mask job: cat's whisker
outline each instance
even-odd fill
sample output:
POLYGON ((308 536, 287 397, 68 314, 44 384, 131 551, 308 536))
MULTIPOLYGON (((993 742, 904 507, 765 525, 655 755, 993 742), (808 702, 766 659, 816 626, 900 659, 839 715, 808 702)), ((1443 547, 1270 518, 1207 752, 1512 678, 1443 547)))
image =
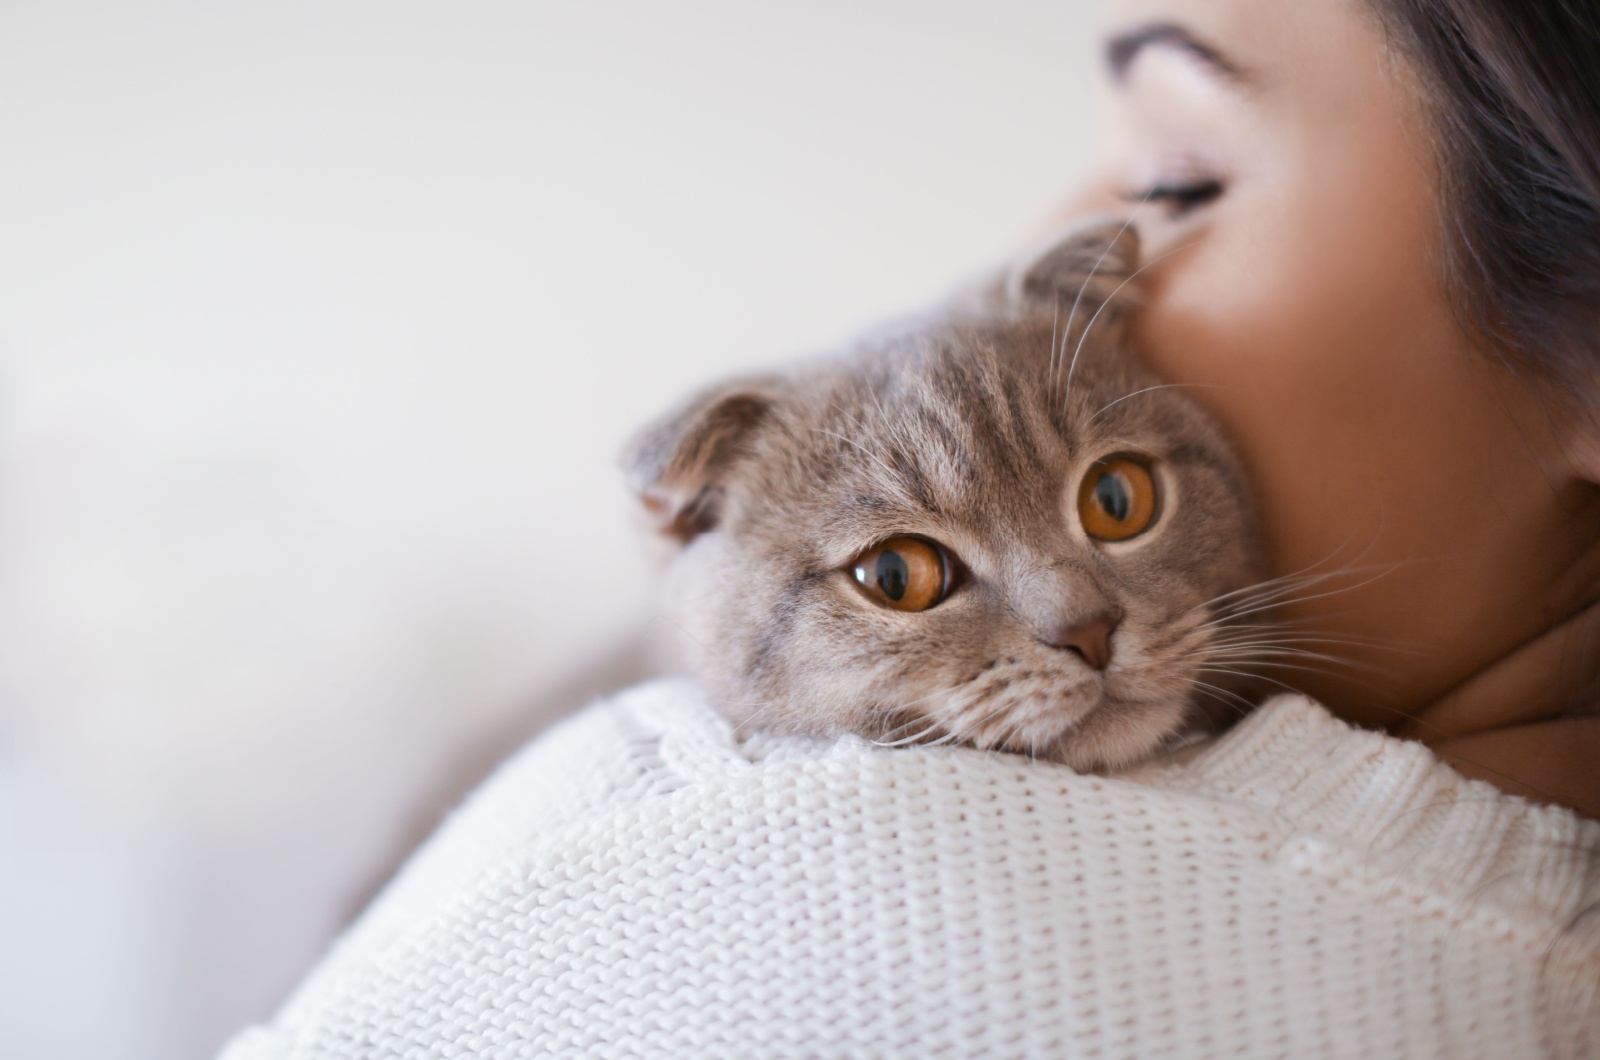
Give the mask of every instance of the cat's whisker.
POLYGON ((1199 672, 1230 675, 1256 681, 1262 681, 1276 686, 1286 692, 1298 694, 1299 690, 1281 681, 1266 675, 1225 667, 1202 667, 1199 672))
POLYGON ((1262 593, 1271 593, 1282 587, 1315 584, 1322 580, 1347 574, 1363 568, 1357 566, 1372 546, 1371 541, 1361 554, 1332 570, 1318 572, 1318 568, 1330 562, 1345 550, 1351 541, 1348 537, 1320 559, 1296 571, 1260 582, 1249 584, 1213 597, 1203 605, 1217 607, 1234 598, 1251 598, 1262 593))
POLYGON ((886 748, 893 748, 906 746, 918 743, 923 740, 932 732, 940 728, 939 722, 935 720, 930 722, 925 728, 910 736, 895 740, 883 740, 875 739, 870 742, 875 746, 886 748))
POLYGON ((835 402, 828 402, 829 406, 843 416, 864 436, 872 435, 866 424, 856 415, 835 402))
MULTIPOLYGON (((1292 597, 1291 603, 1301 604, 1357 591, 1380 580, 1390 571, 1385 571, 1359 583, 1305 596, 1292 597)), ((1283 600, 1266 603, 1234 613, 1228 617, 1243 617, 1270 611, 1282 605, 1283 600)))
POLYGON ((917 725, 929 725, 930 719, 925 716, 916 716, 908 719, 881 732, 877 735, 869 738, 869 742, 877 746, 900 746, 904 744, 913 742, 927 732, 925 727, 920 733, 902 738, 896 735, 912 729, 917 725))
POLYGON ((747 703, 735 704, 723 699, 720 704, 727 715, 740 716, 741 720, 734 725, 731 731, 737 737, 746 726, 757 727, 769 716, 781 714, 781 705, 774 703, 761 704, 753 708, 747 703))
POLYGON ((1261 623, 1227 623, 1207 626, 1205 630, 1219 637, 1247 637, 1256 635, 1292 639, 1296 638, 1315 639, 1337 639, 1353 643, 1373 644, 1386 643, 1382 638, 1351 634, 1319 634, 1313 630, 1304 628, 1304 623, 1298 626, 1286 623, 1265 622, 1261 623))
MULTIPOLYGON (((1067 318, 1066 325, 1061 334, 1059 350, 1057 347, 1053 327, 1051 355, 1046 378, 1046 402, 1047 406, 1055 400, 1055 394, 1068 339, 1080 305, 1086 290, 1115 243, 1114 239, 1102 252, 1090 269, 1084 281, 1078 288, 1067 318)), ((1117 238, 1121 237, 1133 220, 1133 213, 1118 231, 1117 238)), ((1061 398, 1061 408, 1065 409, 1068 398, 1064 389, 1061 398)), ((1056 298, 1058 306, 1060 296, 1058 291, 1056 298)), ((1070 377, 1066 385, 1070 387, 1070 377)))
MULTIPOLYGON (((934 730, 940 728, 946 723, 941 719, 924 715, 910 718, 905 722, 889 730, 877 739, 872 741, 876 746, 901 746, 918 741, 934 730), (916 736, 891 742, 881 742, 884 738, 925 721, 929 722, 928 726, 921 730, 916 736)), ((893 712, 898 714, 908 712, 924 704, 949 694, 944 690, 939 690, 906 703, 897 705, 893 712)))
POLYGON ((1368 571, 1378 571, 1380 576, 1389 573, 1394 565, 1372 565, 1357 567, 1347 565, 1336 570, 1314 574, 1302 574, 1286 576, 1259 583, 1219 596, 1206 603, 1219 613, 1213 622, 1220 623, 1239 618, 1253 612, 1244 609, 1261 609, 1294 597, 1299 592, 1337 579, 1360 575, 1368 571))
MULTIPOLYGON (((1209 628, 1238 625, 1238 619, 1286 605, 1319 600, 1365 588, 1415 561, 1362 564, 1361 560, 1372 548, 1376 540, 1375 536, 1359 554, 1336 569, 1312 573, 1339 554, 1350 543, 1348 538, 1325 557, 1301 571, 1223 593, 1198 606, 1212 608, 1217 614, 1203 626, 1209 628), (1312 595, 1297 595, 1304 589, 1339 579, 1357 577, 1372 571, 1372 577, 1312 595)), ((1309 625, 1305 620, 1291 621, 1275 620, 1278 625, 1309 625)))
POLYGON ((1193 684, 1196 691, 1215 701, 1223 703, 1243 718, 1255 709, 1256 704, 1247 698, 1221 686, 1198 680, 1193 684))
MULTIPOLYGON (((993 746, 998 749, 1008 749, 1012 741, 1021 731, 1028 719, 1020 717, 1013 720, 1012 724, 1006 729, 1001 734, 997 739, 993 741, 993 746)), ((1034 743, 1030 738, 1030 746, 1034 743)))
POLYGON ((809 431, 832 437, 853 447, 873 461, 890 477, 885 485, 894 486, 898 493, 898 475, 892 468, 877 455, 847 436, 825 428, 813 427, 809 431))
POLYGON ((1356 665, 1343 657, 1298 644, 1263 638, 1253 638, 1222 642, 1211 640, 1197 646, 1183 657, 1188 658, 1224 657, 1247 657, 1260 655, 1287 656, 1322 659, 1348 665, 1356 665))
MULTIPOLYGON (((1008 707, 1002 706, 992 711, 959 733, 959 738, 973 745, 994 749, 1003 749, 1008 735, 1004 734, 998 738, 990 738, 979 742, 979 738, 983 730, 1006 713, 1008 707)), ((1013 728, 1006 731, 1007 734, 1020 726, 1021 720, 1013 722, 1013 728)))
POLYGON ((916 452, 917 444, 907 431, 904 425, 890 417, 875 388, 869 380, 865 385, 866 392, 882 423, 892 439, 896 440, 909 451, 916 452))
POLYGON ((975 720, 965 722, 962 716, 965 711, 980 704, 986 696, 980 695, 957 710, 949 729, 950 739, 973 742, 982 729, 1011 709, 1011 705, 1004 700, 975 720))
POLYGON ((1347 661, 1315 658, 1308 659, 1295 657, 1292 661, 1285 661, 1284 657, 1268 654, 1253 654, 1241 656, 1214 656, 1204 662, 1211 663, 1233 663, 1238 665, 1255 667, 1258 675, 1263 675, 1265 671, 1328 674, 1343 674, 1347 672, 1381 672, 1375 667, 1351 663, 1347 661))
POLYGON ((1143 388, 1117 398, 1103 405, 1085 421, 1085 426, 1094 422, 1100 415, 1121 402, 1140 395, 1154 391, 1171 388, 1209 388, 1218 389, 1205 384, 1183 383, 1166 383, 1143 388))
POLYGON ((923 729, 901 736, 893 735, 911 727, 909 724, 897 726, 883 736, 869 739, 873 746, 883 748, 896 748, 915 744, 923 740, 938 727, 936 723, 929 722, 925 719, 917 719, 926 723, 923 729))
MULTIPOLYGON (((1311 619, 1302 617, 1297 619, 1286 619, 1263 622, 1217 622, 1215 626, 1229 632, 1254 630, 1269 631, 1297 636, 1315 636, 1316 623, 1311 619)), ((1380 637, 1346 633, 1340 633, 1340 637, 1354 641, 1376 645, 1390 643, 1389 639, 1380 637)))
POLYGON ((963 737, 959 732, 946 732, 946 734, 935 739, 922 746, 931 748, 944 746, 961 741, 963 737))
POLYGON ((1256 704, 1245 697, 1220 686, 1196 679, 1192 684, 1195 690, 1216 700, 1234 710, 1243 718, 1255 709, 1256 704))
POLYGON ((1077 362, 1082 350, 1095 324, 1108 306, 1115 304, 1116 297, 1130 283, 1145 271, 1172 255, 1195 245, 1197 240, 1174 247, 1133 270, 1099 305, 1085 326, 1075 347, 1068 369, 1064 387, 1061 408, 1065 413, 1077 362))
POLYGON ((1268 651, 1309 655, 1325 655, 1328 654, 1299 646, 1270 641, 1258 641, 1252 640, 1221 644, 1212 643, 1197 651, 1196 655, 1246 654, 1254 652, 1268 651))
MULTIPOLYGON (((1148 204, 1155 189, 1151 188, 1135 205, 1116 233, 1099 255, 1078 287, 1065 327, 1062 332, 1060 354, 1064 355, 1066 343, 1071 333, 1071 329, 1084 295, 1107 257, 1130 227, 1142 209, 1148 204)), ((1051 372, 1047 376, 1047 406, 1053 399, 1061 360, 1057 355, 1053 335, 1052 342, 1051 372)), ((1060 410, 1066 411, 1071 384, 1071 372, 1069 369, 1060 402, 1060 410)), ((1075 368, 1077 353, 1075 349, 1073 362, 1075 368)), ((1093 327, 1092 318, 1088 327, 1093 327)), ((1059 292, 1056 299, 1059 305, 1059 292)), ((1083 345, 1080 341, 1078 349, 1083 345)))
POLYGON ((1240 610, 1266 604, 1272 604, 1293 596, 1300 591, 1322 584, 1338 575, 1336 574, 1317 575, 1278 579, 1236 591, 1229 599, 1210 601, 1211 605, 1218 614, 1218 621, 1237 616, 1240 610))
MULTIPOLYGON (((1048 391, 1053 385, 1050 381, 1054 379, 1056 369, 1057 347, 1057 338, 1061 295, 1057 292, 1053 302, 1052 329, 1049 354, 1046 373, 1047 387, 1047 400, 1051 396, 1048 391)), ((1071 317, 1069 316, 1068 324, 1070 328, 1071 317)))
POLYGON ((1366 647, 1394 647, 1392 639, 1351 633, 1322 633, 1313 628, 1275 623, 1227 623, 1196 628, 1210 637, 1213 643, 1223 643, 1233 640, 1257 638, 1279 640, 1286 643, 1319 642, 1366 647))
MULTIPOLYGON (((1264 664, 1275 672, 1291 672, 1323 675, 1321 676, 1335 675, 1346 677, 1353 676, 1344 671, 1351 670, 1374 670, 1370 667, 1328 666, 1319 666, 1302 663, 1290 663, 1274 661, 1264 664)), ((1224 671, 1237 673, 1241 676, 1249 676, 1265 680, 1272 680, 1265 674, 1260 672, 1224 671)), ((1223 668, 1217 667, 1208 668, 1220 672, 1224 672, 1223 668)))
POLYGON ((927 747, 937 747, 959 742, 972 742, 969 738, 971 731, 970 727, 965 728, 960 725, 959 710, 956 717, 936 719, 932 728, 943 730, 943 734, 921 745, 927 747))
POLYGON ((1215 649, 1266 648, 1301 649, 1317 645, 1332 647, 1366 649, 1390 652, 1401 655, 1418 656, 1423 652, 1383 643, 1375 639, 1357 638, 1348 639, 1335 637, 1308 637, 1296 639, 1269 639, 1265 640, 1245 639, 1240 640, 1217 638, 1211 642, 1215 649))

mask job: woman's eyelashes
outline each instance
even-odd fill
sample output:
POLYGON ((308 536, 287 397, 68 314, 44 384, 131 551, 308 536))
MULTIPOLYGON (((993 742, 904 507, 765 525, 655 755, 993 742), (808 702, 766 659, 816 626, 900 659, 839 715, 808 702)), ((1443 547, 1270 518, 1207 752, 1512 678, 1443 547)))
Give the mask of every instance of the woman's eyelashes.
POLYGON ((1207 177, 1155 182, 1142 190, 1126 193, 1125 197, 1132 202, 1157 202, 1166 206, 1172 215, 1181 216, 1215 201, 1221 197, 1225 190, 1223 183, 1219 179, 1207 177))

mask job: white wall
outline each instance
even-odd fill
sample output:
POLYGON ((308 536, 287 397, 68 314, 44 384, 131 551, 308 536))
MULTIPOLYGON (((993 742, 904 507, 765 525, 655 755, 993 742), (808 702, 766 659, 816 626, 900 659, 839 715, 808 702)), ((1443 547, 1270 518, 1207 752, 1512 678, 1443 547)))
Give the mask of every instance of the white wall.
POLYGON ((1087 150, 1092 16, 1086 2, 556 2, 136 4, 9 1, 0 12, 0 1056, 204 1057, 240 1022, 264 1017, 351 911, 436 796, 574 671, 620 642, 645 616, 648 575, 613 459, 628 430, 701 381, 824 345, 874 318, 911 307, 1012 247, 1069 188, 1087 150))

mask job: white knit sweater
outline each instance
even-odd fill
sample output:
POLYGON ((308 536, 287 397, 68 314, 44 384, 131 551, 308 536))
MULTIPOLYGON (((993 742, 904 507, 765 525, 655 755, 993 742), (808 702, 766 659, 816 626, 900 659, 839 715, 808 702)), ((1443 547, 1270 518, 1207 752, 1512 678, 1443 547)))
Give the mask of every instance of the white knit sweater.
POLYGON ((1219 741, 1109 779, 1009 755, 950 748, 882 750, 856 740, 736 739, 690 684, 662 681, 593 707, 526 747, 455 815, 336 946, 270 1025, 243 1032, 224 1053, 226 1060, 573 1056, 786 1057, 1082 1056, 1483 1057, 1600 1056, 1600 825, 1463 779, 1420 746, 1349 728, 1301 697, 1276 698, 1219 741))

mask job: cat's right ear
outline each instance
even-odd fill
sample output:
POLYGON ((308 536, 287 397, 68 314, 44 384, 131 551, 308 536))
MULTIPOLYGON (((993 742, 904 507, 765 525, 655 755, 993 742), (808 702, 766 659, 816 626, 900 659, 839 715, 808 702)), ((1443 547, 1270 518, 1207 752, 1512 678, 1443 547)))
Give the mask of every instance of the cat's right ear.
POLYGON ((1024 257, 1006 279, 1006 294, 1016 304, 1054 300, 1067 294, 1095 306, 1115 298, 1118 303, 1131 302, 1135 293, 1127 288, 1138 270, 1140 241, 1131 224, 1124 220, 1116 219, 1085 223, 1050 241, 1033 254, 1024 257))
POLYGON ((636 435, 624 453, 623 466, 652 526, 664 535, 685 541, 714 528, 718 524, 725 482, 774 408, 778 393, 777 380, 763 379, 725 384, 702 394, 636 435))

